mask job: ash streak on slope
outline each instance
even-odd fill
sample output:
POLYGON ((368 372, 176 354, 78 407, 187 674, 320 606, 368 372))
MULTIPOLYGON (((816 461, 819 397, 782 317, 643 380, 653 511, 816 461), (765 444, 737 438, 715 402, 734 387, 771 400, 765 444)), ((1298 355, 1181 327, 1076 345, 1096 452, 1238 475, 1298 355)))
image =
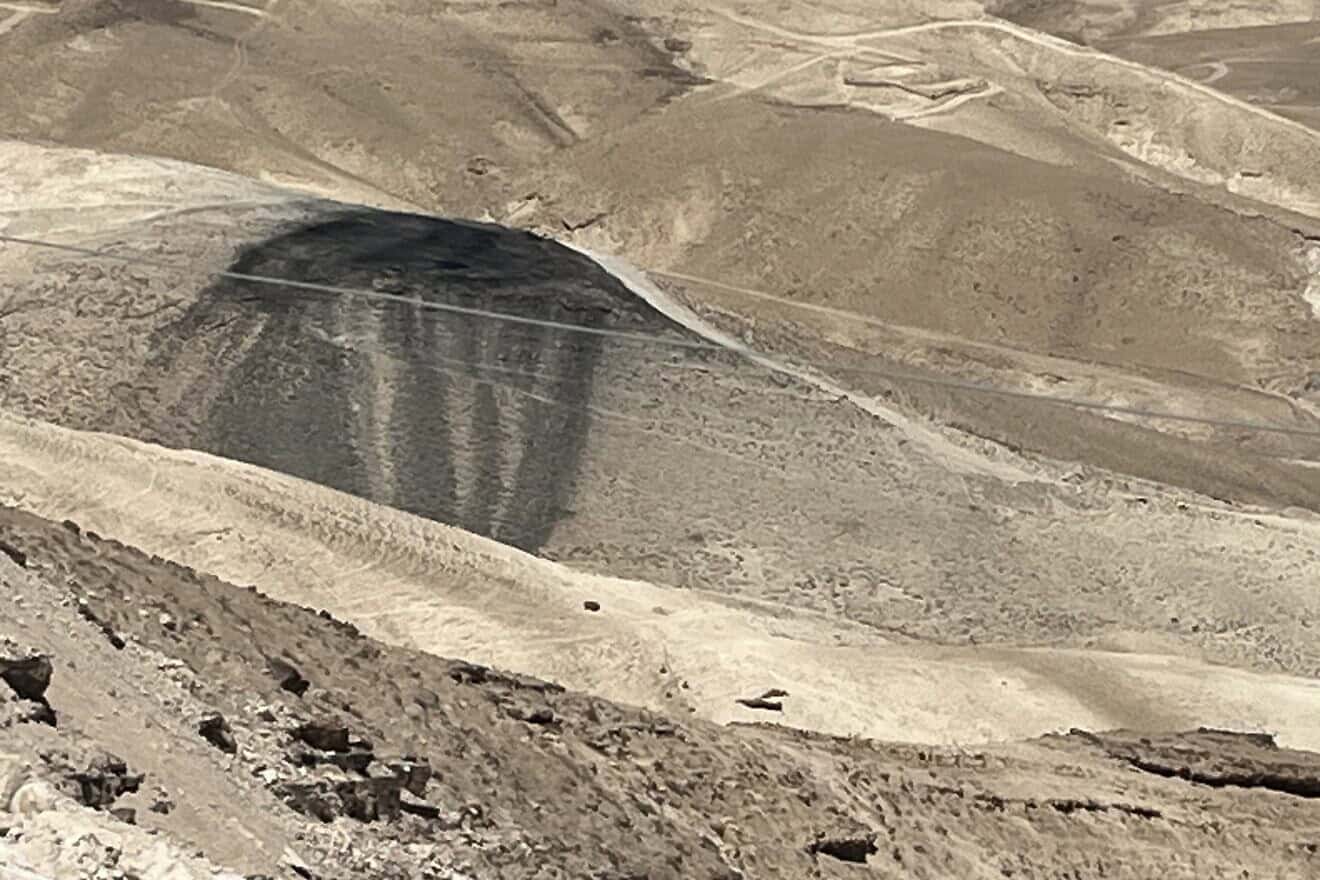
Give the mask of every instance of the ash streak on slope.
MULTIPOLYGON (((152 432, 169 442, 268 467, 447 523, 532 551, 539 549, 572 501, 576 473, 588 442, 593 385, 602 359, 641 357, 645 350, 627 341, 346 297, 325 297, 222 278, 204 289, 182 316, 157 331, 143 385, 174 386, 174 418, 161 419, 152 432), (197 368, 197 341, 212 348, 212 360, 197 368), (492 369, 507 373, 509 388, 488 381, 492 369), (457 360, 467 367, 436 369, 457 360)), ((446 302, 580 325, 680 336, 686 333, 590 261, 543 239, 495 227, 385 212, 350 210, 322 216, 246 249, 229 270, 341 286, 368 287, 431 302, 446 302)))

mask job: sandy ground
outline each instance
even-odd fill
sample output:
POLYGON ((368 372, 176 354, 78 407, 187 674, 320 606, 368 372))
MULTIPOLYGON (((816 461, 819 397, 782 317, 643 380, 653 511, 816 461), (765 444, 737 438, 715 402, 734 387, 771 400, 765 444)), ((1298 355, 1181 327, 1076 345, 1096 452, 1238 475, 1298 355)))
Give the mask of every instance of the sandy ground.
POLYGON ((254 584, 277 598, 326 609, 389 642, 527 672, 620 701, 728 722, 758 717, 734 699, 781 687, 794 695, 777 721, 832 733, 951 744, 1023 738, 1066 727, 1166 729, 1208 724, 1275 731, 1286 744, 1320 746, 1320 731, 1304 708, 1320 695, 1313 680, 1249 674, 1161 656, 1106 652, 930 648, 833 620, 763 604, 580 574, 429 521, 381 508, 308 483, 193 453, 173 453, 122 440, 9 420, 3 427, 5 500, 53 519, 77 518, 89 529, 235 582, 254 584), (600 602, 601 613, 584 611, 585 601, 600 602))

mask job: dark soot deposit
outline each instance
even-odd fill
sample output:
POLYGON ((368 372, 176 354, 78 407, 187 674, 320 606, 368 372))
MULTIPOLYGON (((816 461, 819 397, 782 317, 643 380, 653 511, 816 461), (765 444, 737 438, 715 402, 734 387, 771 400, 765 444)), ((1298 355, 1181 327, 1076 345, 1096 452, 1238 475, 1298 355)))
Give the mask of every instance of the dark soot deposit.
MULTIPOLYGON (((410 304, 222 278, 204 289, 192 307, 157 333, 145 383, 159 386, 191 373, 155 426, 156 439, 285 472, 535 551, 572 501, 574 482, 591 427, 589 405, 599 366, 606 356, 655 360, 653 347, 627 340, 417 307, 410 304), (198 340, 208 340, 213 360, 201 375, 184 362, 196 352, 198 340)), ((230 271, 374 291, 589 327, 692 339, 585 257, 549 241, 505 228, 370 210, 337 211, 245 249, 230 271)))

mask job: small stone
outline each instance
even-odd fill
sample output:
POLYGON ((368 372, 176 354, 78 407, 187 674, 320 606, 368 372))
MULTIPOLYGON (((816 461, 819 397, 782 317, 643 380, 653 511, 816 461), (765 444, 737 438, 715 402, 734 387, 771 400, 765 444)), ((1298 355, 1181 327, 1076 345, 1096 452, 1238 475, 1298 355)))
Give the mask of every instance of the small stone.
POLYGON ((585 600, 583 604, 584 609, 590 612, 598 612, 601 610, 601 606, 599 602, 592 600, 585 600))
POLYGON ((269 671, 275 678, 281 688, 292 693, 296 696, 302 697, 310 687, 310 682, 291 664, 279 658, 270 658, 267 662, 269 671))

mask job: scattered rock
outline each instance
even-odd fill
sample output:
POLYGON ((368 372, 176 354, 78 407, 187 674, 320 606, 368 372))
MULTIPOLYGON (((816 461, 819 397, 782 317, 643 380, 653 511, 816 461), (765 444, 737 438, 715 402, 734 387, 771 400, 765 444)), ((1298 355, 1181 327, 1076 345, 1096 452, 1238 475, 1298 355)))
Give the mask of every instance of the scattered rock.
POLYGON ((601 606, 599 602, 591 600, 585 600, 583 604, 584 609, 590 612, 598 612, 601 610, 601 606))
POLYGON ((292 693, 296 696, 302 697, 310 687, 310 683, 294 666, 280 658, 268 658, 267 663, 268 669, 281 688, 292 693))
POLYGON ((198 733, 208 742, 219 750, 231 755, 237 753, 237 744, 227 720, 220 713, 212 713, 202 718, 198 725, 198 733))
POLYGON ((692 42, 686 39, 675 37, 668 37, 664 39, 663 44, 666 50, 674 54, 682 54, 688 52, 692 47, 692 42))
POLYGON ((138 792, 144 775, 129 773, 127 766, 123 761, 111 755, 105 755, 91 761, 86 770, 67 774, 67 778, 78 787, 77 798, 84 805, 98 809, 104 809, 112 805, 117 798, 124 794, 138 792))
POLYGON ((149 808, 151 812, 162 815, 167 815, 173 811, 175 805, 166 792, 162 791, 158 791, 149 808))
POLYGON ((427 785, 434 774, 428 760, 411 757, 406 757, 387 763, 389 768, 402 782, 405 790, 419 797, 424 797, 427 785))
POLYGON ((112 816, 122 822, 132 825, 136 825, 136 810, 128 807, 114 807, 106 811, 112 816))
POLYGON ((299 812, 326 823, 343 816, 363 822, 371 822, 397 819, 401 812, 401 782, 396 776, 359 778, 321 778, 283 783, 277 791, 289 806, 299 812))
POLYGON ((768 700, 790 696, 787 691, 777 688, 773 688, 763 692, 758 699, 764 700, 768 700))

